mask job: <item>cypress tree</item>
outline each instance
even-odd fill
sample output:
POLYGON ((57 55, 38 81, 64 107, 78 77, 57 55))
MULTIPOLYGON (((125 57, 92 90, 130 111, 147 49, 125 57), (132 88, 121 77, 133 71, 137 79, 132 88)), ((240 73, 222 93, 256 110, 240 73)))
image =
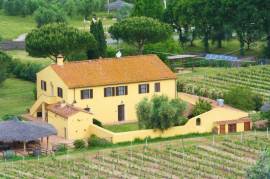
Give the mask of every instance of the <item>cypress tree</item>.
POLYGON ((97 47, 88 51, 88 58, 91 59, 102 57, 104 57, 106 56, 106 52, 107 46, 104 31, 103 26, 101 20, 95 21, 94 19, 91 23, 90 28, 90 33, 93 34, 94 37, 97 42, 97 47))

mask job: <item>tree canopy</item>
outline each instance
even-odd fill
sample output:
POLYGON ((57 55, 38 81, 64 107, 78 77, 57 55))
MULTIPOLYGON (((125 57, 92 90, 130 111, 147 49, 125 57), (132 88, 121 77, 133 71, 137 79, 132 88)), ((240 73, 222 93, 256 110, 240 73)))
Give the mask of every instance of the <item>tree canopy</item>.
POLYGON ((169 100, 169 98, 165 96, 154 96, 150 101, 146 98, 139 102, 139 103, 136 108, 139 125, 140 128, 153 129, 157 129, 164 130, 174 126, 184 124, 186 121, 185 117, 183 117, 183 113, 186 107, 185 103, 179 99, 175 99, 169 100))
POLYGON ((54 23, 63 23, 67 22, 67 18, 66 14, 62 10, 55 6, 50 6, 48 7, 41 7, 38 9, 37 10, 34 15, 35 19, 36 22, 38 27, 40 27, 47 24, 54 23))
POLYGON ((91 59, 101 57, 105 57, 106 53, 107 46, 106 41, 106 40, 103 27, 102 22, 101 20, 95 20, 97 19, 93 20, 92 21, 90 27, 90 33, 93 34, 94 37, 97 43, 96 49, 91 48, 88 52, 88 58, 91 59))
POLYGON ((116 23, 112 26, 110 27, 109 31, 113 38, 118 40, 121 39, 126 42, 130 44, 135 46, 138 50, 138 54, 142 54, 144 49, 145 44, 151 43, 155 43, 166 40, 167 39, 172 35, 172 30, 169 25, 159 22, 159 21, 152 18, 146 17, 130 17, 132 18, 123 19, 125 20, 116 23))
POLYGON ((55 61, 57 56, 61 54, 65 56, 84 51, 91 48, 94 48, 96 44, 94 37, 90 33, 84 32, 72 27, 68 27, 67 25, 63 24, 49 24, 36 29, 29 33, 26 38, 26 50, 31 56, 40 57, 49 57, 55 61))
POLYGON ((269 57, 270 55, 270 17, 269 13, 270 7, 266 4, 270 4, 269 0, 226 0, 170 0, 163 16, 163 20, 171 24, 172 27, 178 31, 179 35, 179 40, 182 45, 185 45, 189 41, 191 46, 196 37, 202 39, 204 46, 204 51, 209 53, 209 42, 211 39, 213 43, 217 43, 218 48, 222 48, 222 41, 228 39, 232 38, 235 33, 240 43, 240 54, 243 55, 245 50, 251 48, 256 41, 267 41, 265 55, 269 57))
POLYGON ((146 0, 136 0, 134 9, 132 15, 135 16, 144 16, 159 19, 161 20, 163 15, 164 7, 164 6, 161 0, 152 0, 154 1, 146 0))

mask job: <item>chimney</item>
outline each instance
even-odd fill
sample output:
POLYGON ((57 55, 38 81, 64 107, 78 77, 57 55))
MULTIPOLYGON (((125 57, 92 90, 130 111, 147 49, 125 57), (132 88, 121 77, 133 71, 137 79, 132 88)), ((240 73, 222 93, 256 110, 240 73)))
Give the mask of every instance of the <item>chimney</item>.
POLYGON ((64 65, 64 59, 63 55, 59 54, 57 57, 56 61, 57 65, 62 66, 64 65))
POLYGON ((61 100, 60 107, 63 108, 67 105, 66 104, 64 100, 62 102, 61 100))

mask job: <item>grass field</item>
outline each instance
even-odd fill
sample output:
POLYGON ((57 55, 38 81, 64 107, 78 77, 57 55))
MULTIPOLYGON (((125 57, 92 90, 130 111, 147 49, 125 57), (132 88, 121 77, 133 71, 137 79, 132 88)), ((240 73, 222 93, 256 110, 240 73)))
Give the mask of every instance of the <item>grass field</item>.
MULTIPOLYGON (((19 35, 30 32, 32 29, 36 28, 36 24, 33 16, 28 16, 24 17, 20 16, 9 16, 4 13, 3 10, 0 10, 0 34, 3 39, 11 40, 17 38, 19 35)), ((82 17, 73 17, 75 18, 70 18, 68 19, 68 23, 72 26, 82 30, 89 31, 90 27, 90 23, 84 23, 84 22, 82 17)), ((104 13, 97 13, 98 17, 102 18, 105 31, 107 30, 109 26, 116 22, 115 21, 115 20, 107 18, 105 18, 106 14, 104 13)))
POLYGON ((68 154, 64 156, 53 157, 49 157, 41 159, 19 161, 15 162, 4 162, 0 163, 0 177, 8 179, 23 178, 56 178, 58 179, 71 178, 77 179, 82 178, 207 178, 212 179, 219 178, 238 179, 245 178, 246 170, 254 164, 258 158, 262 149, 270 147, 270 139, 265 132, 250 132, 242 135, 238 134, 232 134, 223 136, 192 138, 176 140, 159 143, 140 145, 135 145, 111 150, 107 149, 96 152, 82 152, 74 154, 68 154))
POLYGON ((8 16, 4 14, 3 10, 1 10, 0 13, 0 34, 2 38, 12 40, 10 39, 14 39, 17 37, 22 34, 30 31, 36 27, 33 17, 27 16, 28 17, 12 16, 8 16))
POLYGON ((124 124, 118 125, 120 124, 116 125, 112 125, 104 126, 104 128, 109 130, 113 132, 125 132, 139 130, 138 123, 127 123, 129 124, 124 124))
POLYGON ((34 83, 29 82, 27 81, 23 81, 18 79, 10 78, 5 81, 0 88, 0 118, 4 116, 5 115, 19 115, 23 113, 25 113, 27 108, 31 107, 34 101, 34 95, 33 91, 34 87, 34 83))
POLYGON ((37 63, 40 64, 44 65, 48 65, 52 63, 51 59, 47 58, 38 58, 29 56, 27 52, 23 50, 15 50, 11 51, 6 51, 8 55, 12 56, 14 58, 21 60, 23 62, 37 63))

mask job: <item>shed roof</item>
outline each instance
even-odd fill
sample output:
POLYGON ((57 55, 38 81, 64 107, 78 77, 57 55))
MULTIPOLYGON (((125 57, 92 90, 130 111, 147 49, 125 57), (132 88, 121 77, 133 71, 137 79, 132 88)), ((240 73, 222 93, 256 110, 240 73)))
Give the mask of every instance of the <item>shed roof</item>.
POLYGON ((57 133, 56 129, 51 125, 47 123, 41 122, 25 121, 21 121, 17 118, 16 117, 12 119, 7 121, 0 122, 0 141, 3 142, 13 142, 17 141, 22 142, 26 142, 39 139, 40 138, 49 136, 54 135, 58 134, 57 133))
POLYGON ((234 120, 230 120, 218 121, 214 123, 218 125, 230 124, 241 123, 248 122, 252 122, 251 119, 250 119, 246 117, 245 117, 243 118, 242 118, 234 120))
POLYGON ((138 56, 132 56, 117 58, 107 58, 103 59, 91 60, 72 62, 68 62, 61 66, 56 64, 51 65, 52 68, 64 82, 69 88, 78 88, 98 86, 114 85, 130 83, 135 83, 142 82, 163 80, 170 79, 176 79, 176 75, 160 60, 158 56, 154 55, 140 55, 138 56))
POLYGON ((50 111, 63 117, 66 118, 70 117, 80 112, 90 113, 80 108, 76 107, 72 105, 67 104, 55 103, 57 104, 52 104, 47 106, 47 109, 50 111))

